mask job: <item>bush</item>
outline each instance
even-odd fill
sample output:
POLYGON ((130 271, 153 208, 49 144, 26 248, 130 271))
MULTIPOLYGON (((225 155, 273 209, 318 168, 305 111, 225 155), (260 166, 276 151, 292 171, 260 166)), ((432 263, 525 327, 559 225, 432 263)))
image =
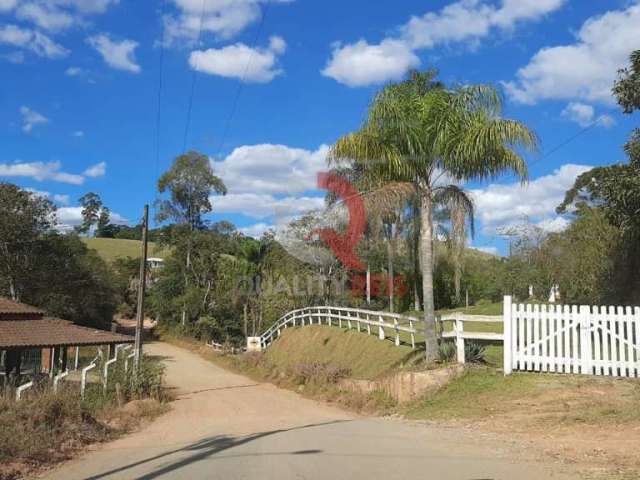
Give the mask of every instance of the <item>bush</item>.
POLYGON ((485 345, 472 341, 467 340, 465 343, 465 358, 466 362, 471 363, 486 363, 485 359, 486 347, 485 345))
POLYGON ((314 362, 312 363, 304 363, 295 365, 290 373, 296 383, 303 385, 311 383, 320 384, 336 384, 340 379, 348 377, 352 373, 350 369, 327 363, 314 362))
POLYGON ((456 357, 456 347, 454 343, 450 341, 441 340, 438 347, 438 352, 440 361, 444 362, 448 362, 453 361, 456 357))

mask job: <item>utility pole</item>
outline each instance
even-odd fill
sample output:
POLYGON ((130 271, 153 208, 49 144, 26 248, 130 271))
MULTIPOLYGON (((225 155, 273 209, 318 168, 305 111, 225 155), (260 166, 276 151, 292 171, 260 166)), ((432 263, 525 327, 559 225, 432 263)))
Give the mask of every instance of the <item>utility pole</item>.
POLYGON ((148 205, 144 205, 144 209, 142 235, 142 252, 140 266, 138 291, 135 340, 135 349, 134 368, 137 372, 142 354, 142 343, 144 312, 144 300, 146 284, 147 245, 148 223, 148 205))

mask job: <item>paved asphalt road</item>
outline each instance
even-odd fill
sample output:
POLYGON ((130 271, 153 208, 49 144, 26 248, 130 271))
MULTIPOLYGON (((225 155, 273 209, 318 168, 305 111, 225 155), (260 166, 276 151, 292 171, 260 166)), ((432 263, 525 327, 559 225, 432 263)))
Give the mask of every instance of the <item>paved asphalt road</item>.
POLYGON ((553 463, 546 465, 517 458, 507 445, 491 445, 462 429, 444 429, 390 419, 362 418, 327 405, 302 398, 294 393, 276 388, 269 384, 258 384, 246 378, 226 371, 185 350, 168 344, 157 343, 147 346, 147 353, 162 356, 167 367, 167 383, 176 389, 177 398, 171 411, 139 432, 91 450, 76 460, 66 463, 44 477, 53 480, 98 479, 329 479, 356 479, 511 480, 576 479, 580 477, 553 463))

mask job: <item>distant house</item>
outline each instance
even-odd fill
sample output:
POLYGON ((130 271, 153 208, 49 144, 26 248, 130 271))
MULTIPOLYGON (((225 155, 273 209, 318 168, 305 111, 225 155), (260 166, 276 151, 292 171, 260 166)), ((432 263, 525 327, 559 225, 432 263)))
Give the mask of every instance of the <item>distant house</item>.
POLYGON ((147 265, 148 265, 150 269, 156 269, 161 268, 164 264, 164 259, 156 257, 148 257, 147 260, 147 265))
POLYGON ((133 344, 134 337, 77 325, 69 321, 45 316, 44 311, 0 296, 0 375, 6 376, 27 373, 51 373, 55 370, 67 370, 68 347, 95 346, 113 346, 119 344, 133 344))

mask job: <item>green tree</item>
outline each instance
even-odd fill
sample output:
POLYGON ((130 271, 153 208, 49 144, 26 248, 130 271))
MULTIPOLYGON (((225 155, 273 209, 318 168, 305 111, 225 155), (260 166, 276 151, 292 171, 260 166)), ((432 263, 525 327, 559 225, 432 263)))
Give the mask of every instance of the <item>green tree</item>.
POLYGON ((49 315, 58 316, 82 324, 108 328, 116 303, 116 294, 114 290, 112 273, 104 261, 100 259, 95 251, 89 251, 76 235, 61 235, 55 232, 55 206, 47 200, 8 183, 0 183, 0 295, 8 295, 14 300, 29 303, 45 309, 49 315))
POLYGON ((15 185, 7 183, 0 183, 0 292, 7 294, 14 300, 20 301, 24 290, 28 284, 29 276, 37 264, 35 253, 38 241, 55 226, 55 206, 45 198, 24 190, 15 185))
MULTIPOLYGON (((187 239, 185 262, 186 270, 190 270, 192 251, 192 237, 195 231, 203 227, 203 215, 212 211, 211 197, 212 193, 221 194, 226 194, 227 190, 222 180, 214 174, 208 157, 198 152, 192 151, 177 157, 174 161, 170 170, 163 174, 158 181, 158 190, 160 194, 169 193, 169 199, 158 200, 156 204, 157 211, 156 218, 158 222, 172 220, 178 224, 187 228, 186 232, 177 229, 174 233, 184 232, 187 239)), ((187 319, 186 302, 182 314, 182 323, 185 324, 187 319)), ((189 276, 185 273, 184 281, 188 291, 189 276)))
POLYGON ((349 161, 362 164, 376 176, 386 182, 386 189, 390 191, 410 191, 420 199, 420 261, 422 273, 427 362, 437 360, 438 352, 434 306, 434 275, 433 227, 434 195, 440 195, 445 198, 459 198, 465 193, 456 185, 462 182, 495 177, 508 170, 524 179, 527 173, 525 162, 515 149, 521 147, 534 149, 538 139, 528 128, 519 122, 501 118, 502 101, 494 87, 484 85, 466 86, 452 89, 432 88, 435 72, 412 73, 408 80, 385 87, 374 99, 364 123, 360 130, 340 138, 332 148, 329 159, 334 162, 349 161))
POLYGON ((100 213, 103 206, 103 203, 99 195, 93 192, 88 192, 78 200, 82 208, 81 214, 82 216, 82 224, 75 229, 80 233, 88 233, 93 225, 97 224, 100 217, 100 213))
POLYGON ((97 222, 97 226, 95 236, 98 237, 108 237, 109 235, 113 236, 113 234, 109 228, 110 224, 110 217, 111 213, 109 207, 103 206, 100 211, 97 222))
POLYGON ((210 199, 212 193, 221 194, 227 194, 227 189, 222 180, 214 174, 208 157, 195 151, 191 151, 176 158, 170 170, 163 174, 158 181, 158 191, 162 194, 168 191, 170 198, 158 201, 156 219, 159 223, 170 219, 179 224, 188 225, 191 231, 195 230, 203 226, 202 216, 212 211, 212 205, 210 199))

